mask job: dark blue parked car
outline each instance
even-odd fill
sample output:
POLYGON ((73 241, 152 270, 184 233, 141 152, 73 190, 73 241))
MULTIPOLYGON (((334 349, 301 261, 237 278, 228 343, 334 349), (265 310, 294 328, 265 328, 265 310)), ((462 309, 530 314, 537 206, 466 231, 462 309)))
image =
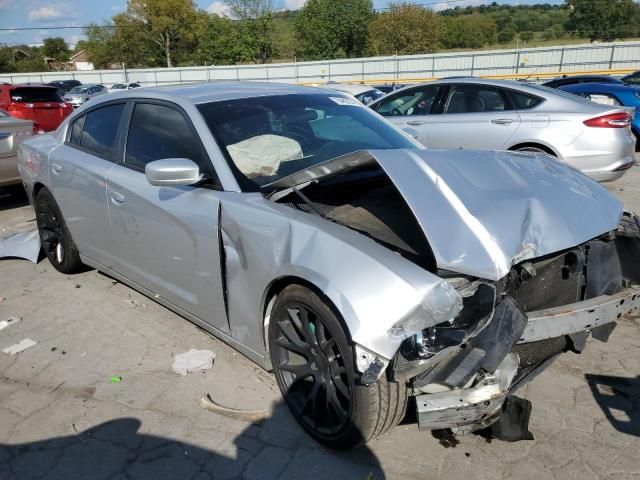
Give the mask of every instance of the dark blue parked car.
POLYGON ((562 86, 558 89, 578 95, 599 103, 616 106, 623 106, 635 108, 635 116, 631 125, 633 132, 638 139, 636 150, 640 151, 640 87, 625 84, 607 83, 584 83, 578 84, 562 86))

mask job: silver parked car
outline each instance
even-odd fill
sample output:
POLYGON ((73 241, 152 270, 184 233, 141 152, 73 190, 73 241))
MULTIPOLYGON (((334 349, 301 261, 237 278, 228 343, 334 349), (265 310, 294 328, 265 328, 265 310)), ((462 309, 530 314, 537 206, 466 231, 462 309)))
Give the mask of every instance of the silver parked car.
POLYGON ((387 118, 395 124, 415 130, 418 140, 429 148, 456 148, 533 151, 542 152, 555 156, 599 181, 610 181, 621 177, 635 162, 635 140, 630 127, 631 115, 621 107, 608 107, 596 104, 560 91, 514 81, 498 81, 459 78, 432 82, 399 90, 372 104, 371 108, 387 118))
POLYGON ((84 104, 93 98, 110 92, 105 86, 97 84, 85 84, 72 88, 69 92, 65 94, 64 99, 76 108, 84 104))
POLYGON ((134 90, 103 97, 71 116, 56 132, 25 141, 20 151, 20 170, 36 215, 44 251, 55 268, 68 275, 85 263, 123 281, 222 339, 273 373, 293 416, 316 440, 335 448, 349 448, 380 435, 404 419, 409 396, 415 396, 419 427, 430 429, 452 428, 460 434, 492 424, 499 418, 506 398, 563 351, 581 351, 589 334, 606 341, 618 318, 640 306, 640 245, 638 220, 598 183, 544 154, 426 149, 351 97, 327 90, 280 84, 220 83, 134 90))
POLYGON ((329 83, 325 85, 320 85, 321 87, 351 95, 363 104, 368 105, 385 96, 385 93, 370 85, 358 84, 329 83))
POLYGON ((21 181, 18 170, 17 157, 18 148, 22 141, 32 135, 34 126, 32 121, 11 117, 5 110, 0 110, 0 187, 15 185, 19 185, 21 181))

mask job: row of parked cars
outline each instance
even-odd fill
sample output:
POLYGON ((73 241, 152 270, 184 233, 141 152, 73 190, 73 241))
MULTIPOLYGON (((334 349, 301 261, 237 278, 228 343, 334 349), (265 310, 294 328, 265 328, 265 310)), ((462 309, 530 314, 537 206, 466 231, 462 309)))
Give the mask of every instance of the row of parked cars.
POLYGON ((377 437, 400 423, 411 408, 421 429, 447 429, 459 435, 494 425, 512 440, 530 437, 527 426, 531 405, 513 394, 545 369, 560 353, 582 353, 589 337, 606 342, 619 319, 640 307, 640 220, 602 186, 566 163, 578 165, 595 178, 610 179, 632 164, 633 142, 628 111, 546 88, 458 78, 409 87, 380 98, 368 108, 348 94, 332 90, 274 83, 213 83, 143 89, 101 96, 73 112, 53 134, 36 136, 20 145, 20 176, 35 213, 43 249, 53 267, 67 276, 91 266, 139 291, 215 335, 273 374, 292 415, 314 439, 333 448, 351 448, 377 437), (483 150, 430 149, 421 144, 443 146, 479 145, 483 150), (520 152, 494 151, 495 146, 520 152))

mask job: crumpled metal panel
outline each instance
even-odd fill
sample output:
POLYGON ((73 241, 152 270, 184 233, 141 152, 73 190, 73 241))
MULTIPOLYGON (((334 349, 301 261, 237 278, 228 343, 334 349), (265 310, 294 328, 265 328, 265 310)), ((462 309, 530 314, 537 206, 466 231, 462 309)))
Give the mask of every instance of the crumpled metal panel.
POLYGON ((222 202, 221 230, 226 266, 229 317, 232 336, 257 352, 265 352, 261 324, 255 320, 263 318, 266 292, 275 280, 285 277, 297 277, 313 284, 332 301, 343 317, 354 342, 387 359, 394 355, 403 339, 419 330, 449 320, 457 315, 462 305, 461 297, 448 283, 380 245, 374 241, 345 227, 264 199, 261 195, 229 194, 222 202))
POLYGON ((34 263, 37 263, 41 248, 41 244, 38 230, 33 230, 16 233, 0 239, 0 258, 23 258, 29 260, 34 263))
POLYGON ((514 264, 576 246, 618 227, 624 205, 597 183, 571 167, 546 155, 508 152, 456 150, 378 150, 370 152, 390 177, 411 208, 432 247, 439 268, 496 281, 506 275, 514 264))

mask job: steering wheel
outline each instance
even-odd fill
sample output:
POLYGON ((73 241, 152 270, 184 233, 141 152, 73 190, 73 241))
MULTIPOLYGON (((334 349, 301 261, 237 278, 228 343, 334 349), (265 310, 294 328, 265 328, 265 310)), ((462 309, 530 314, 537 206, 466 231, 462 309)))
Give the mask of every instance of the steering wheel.
POLYGON ((402 114, 402 112, 397 108, 395 108, 391 110, 391 114, 394 116, 401 116, 402 114))

